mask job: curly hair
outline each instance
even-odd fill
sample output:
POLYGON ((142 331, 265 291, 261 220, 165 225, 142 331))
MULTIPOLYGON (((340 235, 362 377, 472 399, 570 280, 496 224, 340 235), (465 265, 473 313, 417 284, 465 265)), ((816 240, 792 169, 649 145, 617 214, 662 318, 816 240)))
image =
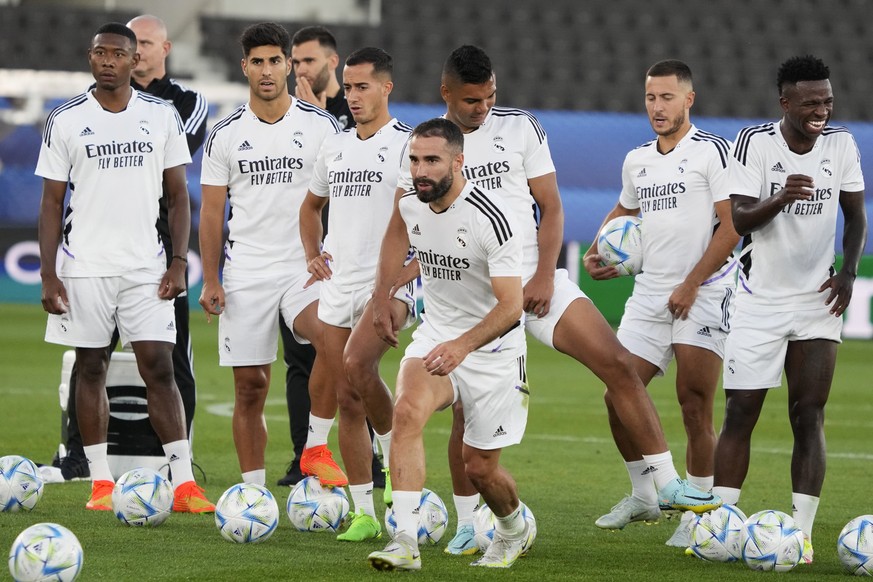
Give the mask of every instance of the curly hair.
POLYGON ((824 64, 822 60, 812 55, 796 56, 787 60, 779 67, 776 81, 779 94, 783 95, 783 90, 786 85, 794 85, 802 81, 816 81, 829 79, 830 72, 828 67, 824 64))

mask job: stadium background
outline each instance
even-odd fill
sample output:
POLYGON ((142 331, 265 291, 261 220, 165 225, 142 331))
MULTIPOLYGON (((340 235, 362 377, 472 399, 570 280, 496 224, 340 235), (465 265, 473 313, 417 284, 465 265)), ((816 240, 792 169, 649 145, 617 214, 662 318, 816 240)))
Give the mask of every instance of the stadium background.
MULTIPOLYGON (((580 3, 574 0, 516 0, 419 2, 410 0, 265 0, 238 4, 229 0, 154 1, 118 0, 0 0, 0 255, 0 302, 39 302, 39 286, 36 226, 41 184, 33 175, 44 119, 52 108, 91 84, 85 53, 92 31, 108 20, 126 21, 138 14, 150 12, 166 20, 173 45, 169 73, 205 94, 210 103, 210 124, 247 98, 247 89, 239 72, 238 33, 250 22, 275 19, 291 31, 315 22, 329 26, 338 39, 341 58, 362 45, 382 46, 395 57, 395 88, 392 98, 392 114, 411 125, 444 112, 439 96, 439 72, 445 56, 460 43, 481 45, 492 57, 498 77, 498 104, 532 109, 548 132, 566 213, 564 262, 572 273, 579 273, 578 255, 593 237, 603 216, 615 203, 620 187, 620 169, 625 153, 653 135, 643 112, 642 83, 645 69, 662 58, 681 58, 694 69, 697 98, 691 117, 698 126, 731 139, 743 125, 780 117, 774 78, 777 65, 791 55, 813 53, 830 65, 835 97, 834 124, 848 126, 857 139, 867 180, 873 179, 873 113, 868 102, 873 80, 868 73, 873 44, 865 33, 868 0, 736 0, 732 2, 680 0, 617 0, 580 3)), ((873 243, 869 242, 844 333, 853 337, 872 337, 873 243)), ((611 321, 617 321, 631 283, 629 279, 594 285, 581 272, 580 282, 611 321)), ((197 228, 200 155, 189 169, 189 185, 197 228)), ((197 281, 196 231, 192 264, 197 281)), ((873 206, 867 194, 868 217, 873 206)))

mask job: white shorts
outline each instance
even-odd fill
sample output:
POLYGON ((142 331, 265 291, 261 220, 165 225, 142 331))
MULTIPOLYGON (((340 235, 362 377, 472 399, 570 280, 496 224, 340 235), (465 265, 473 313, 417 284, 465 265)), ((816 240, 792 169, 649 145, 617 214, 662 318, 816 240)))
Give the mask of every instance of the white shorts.
MULTIPOLYGON (((322 281, 318 310, 318 318, 327 324, 342 328, 352 329, 360 319, 366 306, 371 299, 375 284, 369 285, 352 291, 348 291, 336 285, 330 280, 322 281)), ((415 283, 411 282, 396 291, 394 297, 407 304, 407 318, 401 329, 405 329, 412 325, 416 318, 416 307, 414 289, 415 283)))
POLYGON ((659 375, 663 375, 674 356, 673 345, 678 344, 700 347, 711 351, 723 359, 727 334, 725 329, 729 329, 730 303, 733 292, 705 292, 701 290, 687 319, 675 319, 666 306, 670 296, 664 295, 657 296, 634 293, 628 300, 617 333, 618 339, 631 353, 659 367, 659 375), (718 301, 719 296, 725 302, 718 301))
POLYGON ((123 275, 110 277, 71 277, 63 278, 69 301, 68 313, 60 315, 49 314, 45 337, 47 342, 82 348, 101 348, 109 346, 114 331, 117 326, 122 343, 142 341, 159 341, 175 344, 176 332, 174 301, 158 298, 158 291, 163 272, 148 270, 137 270, 123 275))
POLYGON ((588 298, 577 285, 569 280, 567 269, 556 269, 554 277, 554 291, 550 305, 550 311, 542 318, 531 313, 525 313, 525 326, 528 333, 545 345, 554 348, 553 342, 554 330, 564 313, 573 301, 580 298, 588 298))
MULTIPOLYGON (((455 401, 460 399, 463 407, 465 422, 464 442, 468 445, 483 450, 501 449, 521 442, 526 426, 529 401, 529 391, 526 372, 526 349, 520 351, 490 353, 476 352, 470 353, 458 367, 449 374, 455 394, 455 401)), ((421 334, 417 330, 402 359, 423 358, 439 343, 421 334)))
POLYGON ((226 277, 224 281, 225 299, 225 308, 219 319, 219 340, 218 345, 220 366, 251 366, 269 364, 276 360, 280 312, 298 343, 310 343, 307 339, 300 337, 294 332, 293 322, 306 307, 318 300, 320 284, 317 282, 308 288, 303 287, 310 275, 305 272, 300 274, 267 278, 254 278, 250 276, 226 277))
POLYGON ((757 311, 746 308, 737 309, 733 322, 733 326, 726 345, 723 384, 724 388, 742 390, 765 389, 781 386, 788 341, 799 341, 819 339, 841 342, 842 319, 829 313, 830 307, 823 304, 820 309, 783 312, 757 311))

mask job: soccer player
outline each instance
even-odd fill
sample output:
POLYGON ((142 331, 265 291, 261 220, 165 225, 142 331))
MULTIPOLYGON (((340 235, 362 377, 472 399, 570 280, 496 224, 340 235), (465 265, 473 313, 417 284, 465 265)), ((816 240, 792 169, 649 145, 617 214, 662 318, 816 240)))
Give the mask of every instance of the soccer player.
MULTIPOLYGON (((318 106, 326 110, 338 120, 341 129, 354 126, 354 122, 335 72, 338 65, 337 44, 333 35, 327 28, 320 26, 309 26, 298 30, 291 38, 291 62, 296 81, 295 93, 298 99, 318 106)), ((284 320, 280 317, 280 332, 282 339, 284 361, 286 365, 286 400, 290 423, 290 432, 295 456, 289 464, 286 473, 276 484, 287 486, 293 485, 303 478, 300 468, 300 459, 308 434, 310 404, 308 384, 316 350, 309 344, 301 344, 297 342, 284 320)), ((326 210, 323 214, 325 228, 328 214, 326 210)))
POLYGON ((92 490, 87 509, 110 511, 114 483, 107 459, 108 398, 105 387, 111 337, 117 326, 122 340, 132 346, 148 395, 149 419, 163 445, 175 486, 174 512, 211 512, 215 510, 193 478, 182 400, 173 378, 172 350, 177 333, 171 300, 185 290, 185 254, 172 255, 169 268, 156 225, 162 193, 166 192, 170 238, 175 249, 188 249, 190 213, 184 166, 191 161, 180 116, 169 103, 131 88, 131 72, 139 62, 136 34, 121 23, 106 23, 96 31, 87 54, 96 87, 56 108, 48 118, 35 174, 44 178, 39 223, 43 307, 49 314, 45 340, 75 347, 78 366, 77 417, 92 480, 92 490), (63 206, 68 183, 72 194, 65 212, 63 206), (59 274, 56 265, 60 240, 62 257, 59 274))
MULTIPOLYGON (((202 144, 206 135, 207 105, 206 99, 195 91, 186 88, 167 75, 166 68, 166 59, 171 49, 165 25, 158 17, 142 14, 126 24, 137 35, 137 50, 139 61, 133 70, 131 84, 136 90, 159 97, 172 103, 182 119, 189 150, 192 157, 202 144)), ((189 327, 189 306, 187 294, 183 293, 174 299, 176 326, 176 339, 173 353, 174 375, 184 405, 187 431, 190 437, 196 403, 196 391, 192 363, 191 341, 189 327)), ((67 411, 66 441, 67 455, 59 461, 61 476, 66 480, 78 477, 89 477, 88 466, 85 459, 75 411, 76 371, 75 366, 71 373, 67 411)), ((167 220, 167 199, 165 194, 161 199, 158 228, 168 261, 168 269, 174 253, 167 220)), ((118 340, 115 333, 109 349, 113 351, 118 340)))
POLYGON ((219 342, 220 365, 233 367, 235 394, 233 433, 243 481, 264 485, 267 432, 263 412, 270 381, 271 365, 277 354, 279 316, 290 322, 297 339, 314 344, 317 354, 309 384, 311 402, 309 437, 301 459, 303 473, 317 475, 323 484, 341 486, 347 483, 346 476, 333 460, 326 443, 337 405, 330 370, 324 364, 323 328, 317 317, 318 285, 306 287, 308 276, 298 233, 297 217, 321 143, 339 130, 336 120, 324 111, 287 94, 287 78, 290 73, 290 37, 284 28, 274 23, 259 23, 246 28, 239 39, 244 55, 240 65, 250 87, 250 101, 216 124, 204 148, 200 240, 204 278, 200 302, 208 317, 219 314, 219 342), (219 276, 226 201, 231 201, 227 243, 224 247, 223 286, 219 276))
POLYGON ((371 553, 368 560, 375 568, 385 570, 420 570, 421 560, 417 545, 418 507, 426 473, 422 437, 423 428, 432 414, 457 402, 466 411, 463 456, 466 474, 496 515, 494 539, 485 555, 470 565, 508 569, 532 541, 530 527, 524 518, 514 479, 499 462, 502 449, 520 442, 525 431, 529 396, 526 379, 526 346, 523 328, 522 255, 523 237, 504 201, 464 178, 464 136, 457 125, 442 118, 426 121, 415 128, 409 149, 410 169, 415 190, 398 200, 381 250, 378 281, 373 297, 377 333, 388 343, 396 347, 398 322, 388 306, 391 284, 397 279, 410 244, 415 250, 422 274, 426 312, 401 362, 394 413, 392 450, 389 463, 393 481, 393 508, 397 526, 394 540, 383 550, 371 553))
POLYGON ((728 189, 731 199, 733 223, 744 239, 735 315, 725 349, 724 386, 726 393, 725 417, 716 448, 714 489, 727 503, 736 504, 749 467, 751 436, 769 388, 780 387, 783 369, 787 378, 789 419, 794 438, 791 468, 793 514, 806 539, 802 560, 811 564, 813 557, 811 534, 825 473, 824 410, 831 386, 842 329, 842 315, 849 303, 867 233, 863 180, 857 145, 846 128, 828 125, 835 104, 827 66, 815 56, 792 57, 780 65, 776 80, 783 115, 782 120, 742 129, 735 140, 730 161, 728 189), (843 263, 838 271, 833 265, 838 206, 843 211, 843 263))
MULTIPOLYGON (((711 491, 716 434, 713 425, 713 405, 729 324, 730 307, 735 287, 735 267, 732 252, 739 239, 732 225, 728 195, 723 189, 727 173, 729 141, 693 126, 689 114, 695 98, 690 67, 681 61, 668 60, 655 63, 645 75, 645 102, 649 120, 657 138, 627 153, 622 170, 623 187, 618 203, 608 214, 603 223, 616 217, 642 215, 643 272, 637 276, 617 334, 622 344, 631 352, 636 371, 645 385, 664 373, 673 356, 677 365, 676 389, 688 442, 686 457, 688 481, 704 491, 711 491)), ((605 398, 613 437, 630 475, 633 491, 595 524, 605 529, 620 529, 632 521, 656 521, 660 515, 657 491, 640 452, 633 446, 608 394, 605 398)), ((584 257, 585 268, 596 281, 619 276, 616 267, 602 265, 596 239, 584 257)), ((686 512, 667 545, 688 548, 692 512, 686 512)))
MULTIPOLYGON (((381 536, 381 525, 373 507, 372 444, 367 431, 366 418, 370 419, 386 459, 389 455, 392 407, 391 393, 378 375, 378 362, 389 347, 376 335, 369 306, 375 282, 378 251, 390 217, 402 158, 412 129, 391 116, 388 103, 392 87, 393 62, 390 55, 379 48, 367 47, 355 51, 346 60, 343 72, 343 85, 356 126, 326 140, 320 152, 310 188, 300 210, 300 232, 313 281, 322 281, 318 315, 325 327, 325 355, 330 369, 343 371, 335 384, 339 409, 339 443, 355 511, 348 530, 338 535, 340 541, 361 541, 381 536), (322 250, 321 211, 330 199, 329 234, 322 250)), ((399 288, 390 303, 394 321, 403 328, 414 321, 414 298, 410 284, 399 288)))
MULTIPOLYGON (((481 188, 492 190, 505 201, 523 234, 524 256, 524 294, 525 324, 529 333, 546 345, 570 356, 590 369, 606 384, 607 393, 632 442, 644 456, 659 489, 659 503, 673 508, 701 512, 717 507, 720 501, 678 477, 654 405, 634 370, 631 355, 620 343, 606 321, 593 304, 556 264, 563 238, 563 212, 555 172, 545 132, 534 116, 523 110, 496 106, 496 80, 489 57, 478 47, 465 45, 452 52, 443 67, 441 93, 447 107, 446 118, 458 125, 464 134, 464 175, 481 188)), ((457 533, 444 551, 453 554, 474 554, 479 550, 473 536, 472 517, 480 498, 465 474, 461 450, 464 424, 462 408, 456 405, 449 447, 449 463, 453 479, 454 501, 458 517, 457 533)), ((410 183, 401 181, 400 187, 404 188, 410 183)))

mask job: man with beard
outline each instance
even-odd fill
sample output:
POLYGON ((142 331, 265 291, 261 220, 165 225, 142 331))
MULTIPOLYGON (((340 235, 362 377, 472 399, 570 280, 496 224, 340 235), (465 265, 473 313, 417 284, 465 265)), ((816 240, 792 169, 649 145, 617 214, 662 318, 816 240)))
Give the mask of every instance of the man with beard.
MULTIPOLYGON (((728 331, 731 300, 735 289, 735 262, 731 254, 739 239, 732 225, 728 195, 724 190, 730 142, 695 127, 688 116, 694 100, 691 69, 682 61, 666 60, 651 66, 645 77, 645 101, 649 120, 657 138, 627 153, 622 172, 623 188, 618 202, 603 223, 616 217, 641 215, 644 271, 637 276, 617 334, 620 341, 631 352, 635 369, 646 386, 656 376, 663 375, 674 356, 677 364, 676 391, 688 439, 686 475, 689 482, 706 492, 713 486, 713 460, 716 438, 713 422, 713 405, 728 331)), ((660 517, 657 490, 640 451, 632 444, 608 394, 606 401, 612 433, 631 480, 632 492, 595 523, 603 529, 621 529, 631 521, 656 521, 660 517)), ((585 268, 596 281, 619 276, 616 267, 602 265, 596 240, 584 257, 585 268)), ((667 541, 667 545, 686 548, 690 542, 689 527, 694 514, 686 511, 674 535, 667 541)))
MULTIPOLYGON (((389 347, 374 332, 370 302, 375 282, 378 253, 395 200, 395 187, 411 128, 392 117, 388 105, 393 83, 393 59, 383 49, 366 47, 353 52, 345 61, 343 84, 356 126, 326 139, 321 149, 309 189, 300 211, 300 234, 311 274, 310 282, 321 281, 318 315, 325 327, 325 356, 331 369, 338 372, 335 384, 339 409, 339 443, 355 511, 348 529, 337 536, 340 541, 359 542, 381 536, 381 525, 374 508, 372 464, 373 449, 365 420, 370 420, 385 459, 389 457, 392 405, 391 392, 379 375, 379 361, 389 347), (329 234, 322 249, 322 210, 330 199, 329 234)), ((399 288, 389 303, 394 322, 400 327, 410 326, 414 319, 415 302, 412 284, 399 288)), ((389 486, 386 482, 385 497, 388 501, 389 486)))
POLYGON ((397 526, 394 540, 383 550, 369 554, 370 564, 381 570, 420 570, 421 561, 417 543, 418 507, 425 476, 425 461, 422 433, 429 416, 458 402, 463 408, 465 420, 463 455, 467 476, 496 516, 496 531, 488 551, 471 565, 508 569, 532 542, 531 526, 525 519, 513 477, 499 463, 502 448, 520 443, 526 427, 529 394, 526 378, 526 346, 523 325, 522 240, 513 218, 499 196, 480 189, 464 178, 464 135, 454 123, 441 117, 416 126, 408 150, 414 190, 399 198, 382 244, 377 282, 372 301, 377 334, 388 344, 398 346, 397 325, 388 306, 392 284, 399 276, 408 247, 413 246, 420 266, 427 310, 403 357, 397 381, 392 450, 389 463, 393 482, 393 508, 397 526))

